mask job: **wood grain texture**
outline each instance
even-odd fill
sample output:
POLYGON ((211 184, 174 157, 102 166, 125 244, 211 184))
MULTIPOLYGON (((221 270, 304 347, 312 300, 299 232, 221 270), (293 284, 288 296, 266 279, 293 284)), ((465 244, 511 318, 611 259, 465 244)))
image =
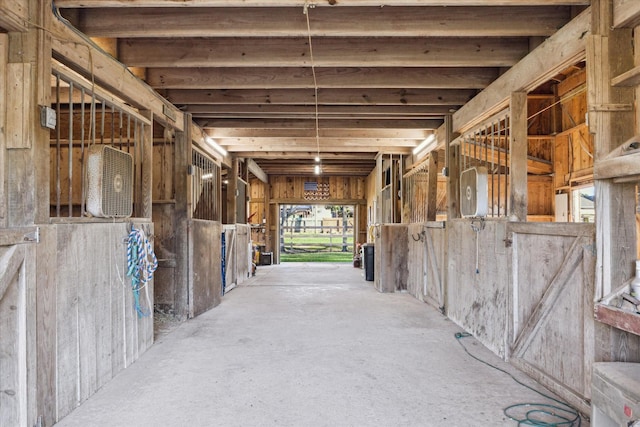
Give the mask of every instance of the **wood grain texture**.
MULTIPOLYGON (((366 37, 377 36, 400 37, 478 37, 549 36, 568 21, 570 10, 567 6, 531 7, 524 6, 516 9, 489 6, 473 8, 451 6, 446 8, 430 7, 422 1, 419 8, 396 6, 392 7, 316 8, 310 15, 311 37, 366 37), (426 20, 432 25, 424 25, 426 20), (394 24, 402 21, 401 26, 394 24)), ((273 7, 266 9, 221 7, 204 9, 200 8, 158 9, 130 8, 83 10, 79 29, 91 37, 224 37, 307 37, 306 20, 297 5, 291 8, 273 7)))
MULTIPOLYGON (((56 388, 57 420, 61 419, 112 379, 116 374, 136 360, 153 343, 152 316, 138 318, 129 279, 125 277, 126 271, 126 244, 122 241, 128 235, 126 223, 98 223, 94 224, 60 224, 55 226, 57 245, 56 300, 56 388), (90 267, 78 269, 78 260, 82 260, 90 267)), ((153 289, 151 283, 149 291, 151 306, 147 304, 146 293, 142 289, 140 301, 143 309, 151 314, 153 309, 153 289)), ((153 233, 153 229, 150 223, 134 225, 153 233)))
MULTIPOLYGON (((382 89, 386 88, 451 89, 482 89, 489 85, 497 76, 497 71, 492 68, 477 67, 472 69, 464 68, 408 68, 398 69, 394 68, 350 67, 320 68, 316 69, 318 88, 371 88, 382 89)), ((147 83, 155 89, 284 89, 288 88, 301 89, 314 87, 313 78, 310 68, 303 69, 288 67, 271 68, 237 67, 225 68, 151 68, 147 70, 147 83)))
MULTIPOLYGON (((319 38, 313 41, 314 63, 316 67, 502 67, 512 66, 528 53, 528 40, 523 38, 411 38, 381 37, 374 38, 319 38)), ((184 38, 159 40, 150 38, 132 39, 121 39, 118 45, 119 59, 128 66, 149 67, 280 67, 311 66, 307 37, 281 38, 232 37, 203 39, 184 38)))
POLYGON ((170 105, 140 80, 131 73, 121 64, 108 55, 104 53, 70 28, 58 20, 53 20, 51 27, 53 56, 84 76, 89 77, 93 76, 96 82, 120 96, 135 107, 153 111, 156 120, 168 126, 178 129, 183 129, 183 113, 176 108, 170 105), (166 107, 171 109, 176 118, 175 122, 171 120, 167 120, 163 109, 166 107))
POLYGON ((569 230, 562 224, 510 224, 508 230, 513 233, 513 274, 512 363, 531 375, 575 406, 581 408, 590 395, 591 362, 597 357, 594 353, 594 321, 592 317, 592 302, 595 278, 594 226, 590 224, 576 224, 569 230))
POLYGON ((613 25, 615 28, 626 27, 631 28, 638 24, 640 20, 640 4, 633 0, 613 0, 613 25))
MULTIPOLYGON (((0 345, 3 350, 3 355, 0 359, 0 381, 3 391, 0 395, 0 405, 3 409, 0 413, 0 423, 4 425, 27 426, 27 406, 28 399, 27 388, 27 332, 26 328, 27 320, 27 307, 26 288, 28 284, 24 273, 25 255, 25 247, 20 246, 0 248, 0 263, 7 266, 0 277, 0 345)), ((30 315, 34 314, 29 310, 30 315)))
POLYGON ((498 229, 503 221, 486 221, 484 230, 476 234, 472 229, 470 220, 449 220, 447 224, 448 259, 447 266, 447 296, 446 300, 447 314, 453 321, 472 334, 484 345, 503 358, 508 354, 507 341, 509 296, 510 294, 509 285, 511 265, 511 248, 505 248, 505 242, 496 239, 498 229), (477 260, 479 268, 476 274, 476 238, 479 239, 479 250, 477 260))
POLYGON ((221 231, 221 223, 201 220, 190 220, 190 227, 193 231, 192 234, 193 240, 189 243, 192 249, 193 259, 193 269, 191 276, 194 282, 192 287, 193 291, 194 317, 218 305, 221 301, 222 284, 221 271, 221 255, 220 251, 221 231))
POLYGON ((408 271, 407 266, 408 244, 408 234, 406 225, 398 224, 384 224, 380 226, 380 237, 376 239, 374 253, 375 262, 374 275, 374 285, 379 292, 393 292, 407 289, 407 281, 408 271))
POLYGON ((531 53, 492 83, 488 88, 453 115, 453 130, 457 132, 463 132, 471 128, 505 107, 512 92, 533 89, 570 65, 585 57, 585 41, 584 37, 590 30, 591 12, 589 8, 562 28, 531 53))
POLYGON ((510 193, 510 214, 512 218, 521 221, 527 221, 527 162, 528 146, 527 131, 528 127, 527 112, 527 94, 524 92, 515 92, 511 94, 509 105, 511 116, 510 124, 511 128, 509 135, 509 153, 510 193))
MULTIPOLYGON (((368 89, 364 90, 354 89, 319 89, 318 94, 319 105, 403 105, 463 105, 475 95, 475 90, 463 89, 368 89)), ((274 105, 315 105, 314 89, 214 89, 205 91, 184 89, 168 89, 161 92, 168 100, 176 105, 186 104, 209 105, 259 105, 263 104, 274 105)))
POLYGON ((56 328, 57 308, 56 298, 57 290, 56 264, 57 260, 57 239, 55 226, 40 226, 40 241, 36 247, 37 276, 36 313, 37 357, 37 414, 42 417, 44 425, 52 425, 56 420, 56 367, 57 363, 56 350, 57 332, 56 328))
MULTIPOLYGON (((7 88, 6 81, 9 47, 9 40, 7 34, 0 34, 0 76, 2 76, 0 79, 0 102, 0 128, 4 128, 6 122, 7 104, 7 88)), ((7 223, 7 197, 5 185, 5 173, 0 173, 0 227, 5 228, 7 223)), ((0 139, 0 167, 4 172, 6 169, 6 156, 5 152, 6 148, 6 137, 4 131, 0 131, 1 138, 0 139)))
MULTIPOLYGON (((163 0, 59 0, 58 7, 120 7, 124 6, 131 7, 219 7, 223 6, 230 7, 248 6, 255 7, 297 7, 301 4, 296 0, 237 0, 233 1, 227 0, 163 0)), ((501 6, 526 5, 589 5, 588 0, 389 0, 385 3, 390 6, 486 6, 490 5, 501 6)), ((339 3, 335 4, 329 1, 316 3, 316 6, 325 7, 332 7, 337 5, 350 7, 355 6, 367 6, 380 7, 380 0, 352 0, 346 4, 339 3)))

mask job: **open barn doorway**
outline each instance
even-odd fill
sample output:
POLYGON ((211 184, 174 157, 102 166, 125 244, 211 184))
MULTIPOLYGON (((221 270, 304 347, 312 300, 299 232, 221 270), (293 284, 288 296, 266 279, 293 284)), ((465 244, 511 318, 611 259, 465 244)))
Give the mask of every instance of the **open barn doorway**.
POLYGON ((351 205, 320 205, 316 204, 302 205, 286 205, 282 204, 279 210, 280 219, 279 224, 279 238, 280 262, 352 262, 354 254, 354 238, 355 208, 351 205))

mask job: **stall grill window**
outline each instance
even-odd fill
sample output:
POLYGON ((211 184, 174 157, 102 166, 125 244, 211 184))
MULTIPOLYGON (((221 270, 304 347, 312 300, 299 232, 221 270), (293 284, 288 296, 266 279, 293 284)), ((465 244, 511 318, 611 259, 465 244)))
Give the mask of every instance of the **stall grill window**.
POLYGON ((428 162, 425 162, 405 177, 405 183, 404 188, 406 193, 404 199, 406 205, 404 211, 408 213, 408 222, 413 223, 418 223, 427 221, 428 183, 428 162))
POLYGON ((192 217, 196 219, 220 221, 221 173, 220 167, 209 157, 195 148, 192 151, 192 217))
POLYGON ((53 108, 56 112, 57 119, 56 128, 51 130, 50 141, 51 165, 50 188, 50 217, 83 217, 87 215, 86 208, 87 186, 84 166, 88 148, 95 144, 105 144, 132 155, 134 164, 134 201, 138 199, 135 195, 140 194, 142 158, 144 136, 151 122, 135 110, 62 65, 54 61, 52 74, 53 108))
POLYGON ((460 147, 460 170, 463 171, 469 168, 483 166, 487 168, 488 174, 488 198, 489 204, 487 217, 507 217, 509 205, 509 188, 510 184, 509 165, 510 116, 506 113, 502 113, 478 128, 461 136, 458 140, 460 147))

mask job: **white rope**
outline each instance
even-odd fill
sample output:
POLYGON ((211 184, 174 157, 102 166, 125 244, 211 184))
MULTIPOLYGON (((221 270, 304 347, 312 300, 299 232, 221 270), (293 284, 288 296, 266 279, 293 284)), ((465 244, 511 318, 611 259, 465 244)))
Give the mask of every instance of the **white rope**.
POLYGON ((314 89, 315 113, 315 133, 317 149, 317 154, 319 159, 320 154, 319 131, 319 112, 318 89, 317 76, 316 76, 314 55, 313 52, 311 31, 310 24, 309 12, 309 8, 313 8, 316 6, 305 2, 303 12, 306 18, 307 29, 308 31, 308 40, 312 73, 313 77, 314 89))

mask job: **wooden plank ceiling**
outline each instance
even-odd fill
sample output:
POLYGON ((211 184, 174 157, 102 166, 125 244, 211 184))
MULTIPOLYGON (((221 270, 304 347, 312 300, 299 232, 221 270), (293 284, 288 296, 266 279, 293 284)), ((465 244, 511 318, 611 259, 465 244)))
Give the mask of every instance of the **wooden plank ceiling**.
POLYGON ((253 158, 267 174, 312 175, 315 155, 320 154, 324 174, 368 175, 379 152, 408 153, 441 125, 445 117, 459 108, 589 4, 588 0, 322 0, 311 2, 285 0, 55 0, 62 16, 108 50, 171 102, 185 111, 221 145, 238 157, 253 158), (317 113, 313 71, 317 82, 317 113), (316 139, 316 113, 319 131, 316 139))

